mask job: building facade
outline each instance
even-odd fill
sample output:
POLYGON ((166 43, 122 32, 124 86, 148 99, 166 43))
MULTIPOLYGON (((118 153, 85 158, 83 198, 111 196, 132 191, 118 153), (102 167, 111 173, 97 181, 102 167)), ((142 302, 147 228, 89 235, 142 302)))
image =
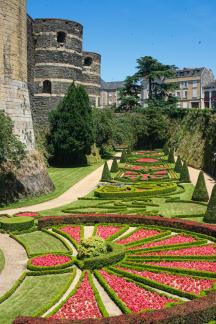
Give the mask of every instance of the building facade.
POLYGON ((101 57, 98 53, 86 52, 83 51, 83 26, 76 22, 68 20, 58 19, 33 19, 28 16, 28 80, 31 104, 34 121, 37 125, 42 125, 46 126, 48 123, 48 115, 49 111, 57 106, 60 101, 65 95, 71 83, 80 84, 84 85, 90 98, 92 105, 99 106, 100 88, 100 71, 101 57))
POLYGON ((208 84, 214 80, 213 72, 209 69, 203 67, 201 68, 187 68, 181 69, 176 71, 176 78, 168 79, 164 82, 171 83, 176 83, 177 87, 175 91, 175 96, 179 99, 178 104, 180 108, 205 108, 204 95, 204 89, 208 84))
POLYGON ((216 109, 216 81, 213 81, 204 87, 204 98, 205 108, 209 108, 216 109))
POLYGON ((100 107, 118 107, 119 104, 119 102, 120 104, 118 91, 124 86, 124 82, 122 81, 110 82, 106 82, 102 80, 101 80, 100 99, 100 107))
POLYGON ((27 82, 27 39, 26 35, 27 31, 26 24, 26 4, 25 0, 5 0, 0 2, 0 34, 2 37, 0 44, 0 109, 4 111, 11 119, 14 125, 14 132, 26 146, 28 150, 34 149, 35 144, 34 139, 34 135, 32 119, 27 82))

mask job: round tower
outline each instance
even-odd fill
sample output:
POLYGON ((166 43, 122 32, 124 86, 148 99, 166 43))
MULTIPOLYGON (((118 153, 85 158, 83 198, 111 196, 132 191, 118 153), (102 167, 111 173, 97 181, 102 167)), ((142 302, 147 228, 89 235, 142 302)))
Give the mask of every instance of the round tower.
POLYGON ((83 51, 83 85, 85 86, 89 96, 92 104, 96 107, 100 106, 100 97, 101 79, 100 75, 101 71, 101 55, 97 53, 83 51))
POLYGON ((12 120, 14 124, 14 132, 26 146, 28 150, 34 149, 34 136, 32 120, 27 83, 27 45, 26 0, 0 0, 0 35, 2 35, 0 43, 0 109, 4 111, 12 120))
POLYGON ((33 25, 33 34, 35 50, 34 84, 33 115, 35 122, 41 125, 48 122, 48 113, 52 108, 56 107, 59 102, 65 94, 70 84, 75 80, 77 84, 82 82, 82 43, 83 29, 82 25, 76 22, 62 19, 35 19, 33 25))

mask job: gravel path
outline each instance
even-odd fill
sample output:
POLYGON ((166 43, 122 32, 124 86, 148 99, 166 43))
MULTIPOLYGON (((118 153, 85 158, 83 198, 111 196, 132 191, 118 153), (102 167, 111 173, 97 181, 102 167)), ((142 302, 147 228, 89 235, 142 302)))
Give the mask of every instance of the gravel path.
POLYGON ((0 278, 0 296, 1 296, 9 290, 10 290, 15 283, 26 269, 27 257, 25 250, 22 246, 22 245, 17 242, 13 239, 7 234, 0 234, 0 247, 3 252, 5 259, 5 264, 4 268, 1 273, 0 278))
MULTIPOLYGON (((60 207, 66 205, 75 201, 80 197, 83 197, 93 190, 97 185, 101 178, 103 167, 104 166, 102 166, 97 169, 81 180, 74 185, 68 190, 64 193, 58 197, 49 201, 35 205, 12 209, 0 211, 0 215, 3 214, 13 215, 19 212, 23 212, 27 210, 30 212, 38 212, 46 210, 60 207)), ((111 165, 113 160, 109 160, 108 162, 109 168, 111 165)), ((119 157, 119 154, 115 155, 119 157)))

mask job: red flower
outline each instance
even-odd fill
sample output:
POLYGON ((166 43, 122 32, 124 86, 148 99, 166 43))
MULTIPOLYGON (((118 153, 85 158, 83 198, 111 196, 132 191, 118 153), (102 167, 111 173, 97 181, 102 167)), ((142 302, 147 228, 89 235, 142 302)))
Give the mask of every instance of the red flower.
POLYGON ((115 242, 119 244, 124 244, 131 243, 131 242, 139 240, 156 235, 160 233, 158 230, 154 230, 141 228, 142 229, 139 229, 133 233, 128 237, 124 239, 124 238, 117 241, 115 242))
POLYGON ((14 216, 22 216, 31 217, 35 217, 39 216, 39 214, 35 212, 20 212, 22 213, 18 213, 14 216))
POLYGON ((68 257, 63 255, 47 254, 49 255, 40 256, 33 258, 31 262, 33 266, 55 266, 64 264, 71 261, 72 260, 68 257))
POLYGON ((136 160, 136 162, 143 163, 151 163, 158 162, 158 160, 150 158, 143 158, 136 160))
POLYGON ((96 234, 104 239, 106 239, 111 236, 118 232, 118 231, 123 228, 121 227, 109 225, 99 225, 97 228, 97 232, 96 234))
POLYGON ((193 261, 189 260, 191 261, 168 261, 150 262, 144 262, 144 264, 151 265, 166 267, 170 268, 187 269, 197 270, 204 271, 212 272, 216 272, 216 262, 206 261, 193 261))
POLYGON ((75 239, 79 244, 81 240, 80 236, 80 232, 81 228, 80 226, 73 226, 69 225, 61 228, 59 229, 64 232, 70 236, 74 239, 75 239))

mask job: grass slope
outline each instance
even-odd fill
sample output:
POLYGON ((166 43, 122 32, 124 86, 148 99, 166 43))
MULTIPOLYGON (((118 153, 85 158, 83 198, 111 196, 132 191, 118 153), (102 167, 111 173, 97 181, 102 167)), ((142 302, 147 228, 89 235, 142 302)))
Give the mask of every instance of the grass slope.
POLYGON ((55 186, 55 191, 46 195, 38 196, 40 197, 26 198, 22 199, 16 202, 6 206, 0 209, 1 210, 13 208, 25 207, 51 200, 59 196, 69 189, 69 188, 75 184, 83 178, 99 167, 102 163, 100 163, 95 165, 69 168, 49 168, 48 171, 49 175, 53 182, 55 186))
POLYGON ((29 254, 34 254, 58 252, 68 252, 68 251, 64 244, 59 240, 53 236, 46 233, 39 231, 18 235, 17 237, 20 242, 22 242, 27 249, 29 254))
POLYGON ((18 316, 34 316, 38 314, 42 308, 50 305, 55 297, 58 295, 60 290, 67 286, 72 275, 71 273, 67 273, 63 274, 59 274, 40 276, 27 276, 24 281, 11 297, 10 297, 4 302, 0 306, 0 323, 5 324, 11 324, 14 319, 18 316))

